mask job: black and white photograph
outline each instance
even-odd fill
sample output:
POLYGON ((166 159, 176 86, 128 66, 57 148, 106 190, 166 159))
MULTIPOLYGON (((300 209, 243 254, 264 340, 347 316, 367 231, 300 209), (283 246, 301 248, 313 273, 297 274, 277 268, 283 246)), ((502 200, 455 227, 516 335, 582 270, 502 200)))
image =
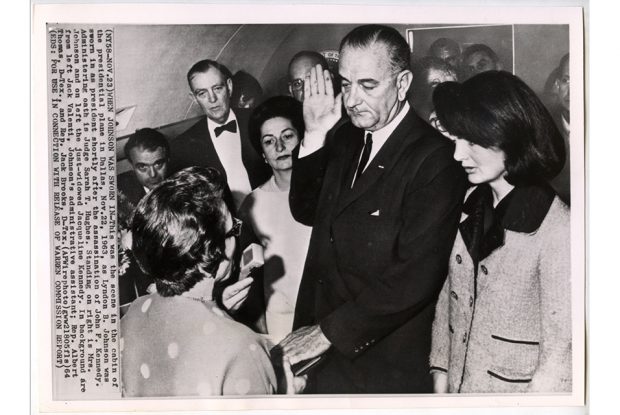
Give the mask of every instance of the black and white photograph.
POLYGON ((94 5, 56 9, 42 7, 34 29, 42 92, 38 105, 38 127, 47 141, 39 151, 45 163, 47 254, 38 260, 47 274, 39 276, 39 401, 50 413, 71 410, 176 410, 197 408, 194 402, 209 402, 203 409, 347 408, 357 400, 366 408, 582 406, 585 398, 585 291, 584 42, 583 11, 580 7, 478 8, 393 6, 161 5, 94 5))

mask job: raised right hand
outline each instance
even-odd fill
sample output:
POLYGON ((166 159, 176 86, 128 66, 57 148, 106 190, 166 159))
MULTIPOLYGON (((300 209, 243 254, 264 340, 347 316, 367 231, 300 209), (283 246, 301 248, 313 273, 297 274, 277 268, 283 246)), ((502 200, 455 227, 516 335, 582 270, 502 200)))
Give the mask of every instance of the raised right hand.
POLYGON ((334 97, 333 83, 330 72, 319 64, 317 64, 306 77, 304 83, 304 92, 303 113, 306 131, 306 134, 313 133, 320 133, 324 136, 338 121, 341 117, 341 107, 342 93, 334 97))

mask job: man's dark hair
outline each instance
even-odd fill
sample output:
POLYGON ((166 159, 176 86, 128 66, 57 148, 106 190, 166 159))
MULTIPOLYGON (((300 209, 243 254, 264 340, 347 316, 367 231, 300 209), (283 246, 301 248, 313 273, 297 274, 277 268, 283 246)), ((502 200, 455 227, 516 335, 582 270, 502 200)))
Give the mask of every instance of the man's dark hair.
POLYGON ((225 66, 213 60, 206 59, 198 62, 193 65, 190 69, 187 74, 187 80, 191 88, 191 80, 196 73, 206 73, 209 69, 214 68, 220 71, 223 75, 226 80, 231 79, 232 75, 231 71, 225 66))
POLYGON ((232 76, 233 90, 231 97, 231 102, 237 105, 242 94, 247 98, 253 97, 257 103, 261 102, 263 94, 263 90, 258 80, 248 73, 244 71, 238 71, 232 76))
POLYGON ((319 64, 325 69, 329 69, 328 63, 326 58, 320 53, 315 51, 304 50, 295 54, 289 63, 288 68, 288 72, 290 75, 290 70, 293 63, 297 60, 303 58, 307 58, 313 61, 314 65, 319 64))
POLYGON ((268 99, 260 105, 254 109, 250 118, 248 130, 251 142, 259 154, 263 153, 261 142, 261 127, 266 121, 277 117, 281 117, 289 120, 297 131, 301 142, 305 129, 302 104, 295 99, 289 96, 277 96, 268 99))
POLYGON ((438 57, 442 49, 452 49, 456 51, 456 52, 460 54, 460 46, 457 42, 452 39, 448 38, 439 38, 433 42, 429 48, 429 55, 431 56, 438 57))
POLYGON ((340 47, 340 51, 341 55, 344 47, 366 48, 376 43, 380 43, 386 46, 388 54, 391 68, 394 73, 398 73, 409 68, 410 49, 407 43, 403 36, 395 29, 391 27, 380 25, 364 25, 354 29, 345 36, 341 42, 340 47))
POLYGON ((428 74, 432 69, 444 72, 445 73, 450 73, 456 76, 455 69, 443 60, 433 56, 427 56, 413 62, 412 66, 413 80, 413 84, 418 85, 422 85, 426 83, 428 74))
POLYGON ((505 154, 506 180, 513 185, 518 186, 548 181, 557 175, 563 166, 566 158, 564 141, 551 116, 536 94, 520 79, 511 73, 503 71, 487 71, 474 76, 461 84, 454 82, 445 82, 436 87, 433 97, 435 109, 441 125, 451 134, 486 148, 494 148, 502 150, 505 154))
POLYGON ((466 48, 463 52, 462 56, 462 60, 465 61, 473 54, 479 52, 486 54, 496 65, 499 63, 499 58, 495 51, 488 46, 484 44, 473 44, 466 48))
POLYGON ((129 161, 133 163, 130 156, 130 151, 135 148, 140 148, 152 152, 159 148, 163 148, 165 152, 165 157, 169 159, 170 153, 170 148, 169 143, 165 136, 157 130, 150 128, 144 128, 138 130, 130 136, 124 147, 125 156, 129 161))
POLYGON ((222 197, 226 184, 221 174, 213 168, 190 167, 178 172, 158 185, 142 199, 137 206, 131 223, 132 239, 132 251, 143 271, 155 280, 158 293, 163 296, 174 296, 189 290, 207 275, 214 275, 221 261, 224 257, 226 233, 225 226, 226 217, 222 209, 222 197))

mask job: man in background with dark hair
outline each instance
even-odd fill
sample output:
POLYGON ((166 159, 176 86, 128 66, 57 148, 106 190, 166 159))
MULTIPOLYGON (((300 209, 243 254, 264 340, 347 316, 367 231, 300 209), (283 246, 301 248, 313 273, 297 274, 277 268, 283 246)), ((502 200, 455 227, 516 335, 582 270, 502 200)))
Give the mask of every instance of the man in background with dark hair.
POLYGON ((295 151, 290 197, 291 210, 296 220, 314 227, 295 309, 294 331, 276 347, 292 365, 321 356, 322 361, 309 372, 307 393, 431 393, 432 389, 429 361, 431 330, 436 301, 446 277, 448 260, 456 233, 466 182, 462 168, 452 159, 453 145, 415 114, 407 102, 407 93, 412 80, 408 44, 398 31, 387 26, 369 25, 355 28, 341 41, 339 70, 342 81, 342 95, 335 96, 329 71, 317 65, 304 80, 304 117, 306 128, 304 138, 295 151), (337 130, 333 140, 326 140, 327 133, 340 118, 341 100, 351 120, 337 130))
POLYGON ((263 100, 263 90, 258 80, 248 73, 244 71, 238 71, 232 76, 233 90, 231 97, 232 108, 253 108, 259 105, 263 100))
POLYGON ((192 166, 214 167, 224 174, 234 202, 234 210, 238 209, 245 198, 253 189, 265 182, 271 173, 261 156, 256 152, 248 137, 247 129, 250 110, 246 109, 231 110, 231 96, 233 89, 232 73, 223 65, 213 60, 202 60, 193 65, 187 75, 191 97, 201 108, 206 115, 172 142, 173 164, 173 171, 192 166))
POLYGON ((458 80, 464 81, 477 74, 480 73, 491 70, 502 70, 502 65, 497 54, 488 46, 484 44, 473 44, 465 49, 462 55, 461 73, 458 80))
POLYGON ((128 230, 131 217, 138 202, 152 189, 167 177, 170 154, 169 143, 165 136, 156 130, 149 128, 145 128, 136 131, 126 143, 124 149, 125 155, 132 167, 132 171, 119 175, 117 180, 118 206, 118 225, 121 236, 120 256, 122 260, 119 272, 119 300, 122 314, 127 309, 130 303, 138 297, 147 294, 147 290, 152 281, 140 270, 131 253, 131 236, 128 230))
POLYGON ((132 171, 119 175, 118 182, 118 188, 128 199, 135 206, 144 195, 167 177, 170 154, 170 149, 168 141, 164 135, 154 129, 148 128, 144 128, 136 131, 129 139, 126 143, 124 149, 125 156, 132 166, 132 171))
POLYGON ((452 67, 456 71, 460 64, 461 52, 459 44, 451 38, 439 38, 432 43, 429 49, 428 55, 442 60, 452 67))

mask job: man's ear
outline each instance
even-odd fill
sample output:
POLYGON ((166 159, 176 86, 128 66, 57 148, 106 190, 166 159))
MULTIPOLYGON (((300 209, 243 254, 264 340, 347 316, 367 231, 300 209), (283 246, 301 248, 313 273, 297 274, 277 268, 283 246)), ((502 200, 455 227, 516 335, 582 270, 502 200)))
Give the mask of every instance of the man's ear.
POLYGON ((288 89, 290 96, 294 97, 292 86, 290 82, 288 84, 288 89))
POLYGON ((229 95, 232 95, 233 87, 233 83, 231 78, 228 78, 226 82, 228 90, 229 95))
POLYGON ((194 94, 190 91, 188 94, 193 103, 198 104, 198 102, 194 94))
POLYGON ((397 75, 396 84, 398 93, 398 97, 399 101, 405 101, 407 93, 412 82, 413 75, 410 70, 406 69, 401 72, 397 75))

